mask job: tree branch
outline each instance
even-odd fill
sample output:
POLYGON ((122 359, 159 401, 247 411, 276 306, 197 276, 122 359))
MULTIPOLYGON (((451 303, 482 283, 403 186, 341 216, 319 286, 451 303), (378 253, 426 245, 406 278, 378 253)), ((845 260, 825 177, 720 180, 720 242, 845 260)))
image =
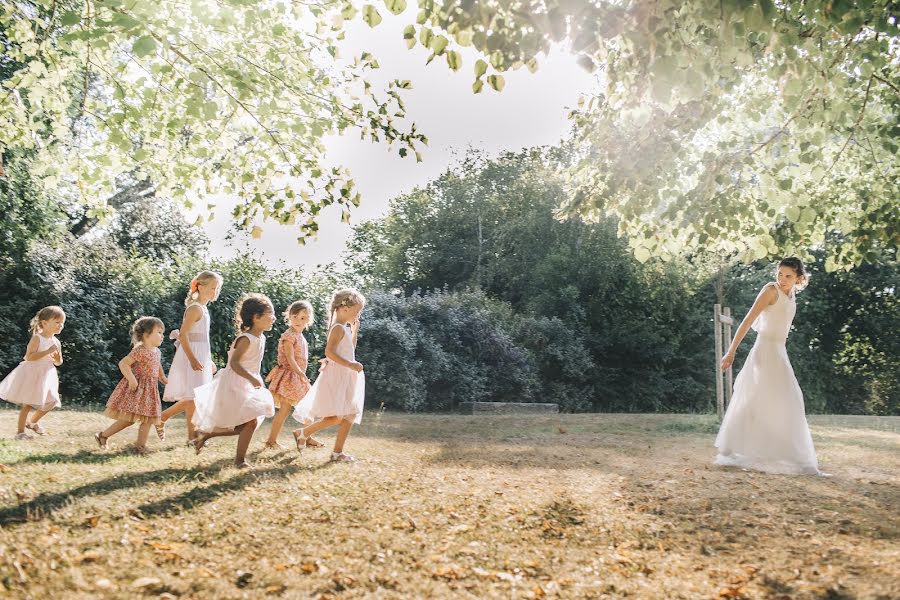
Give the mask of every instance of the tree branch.
POLYGON ((844 144, 825 173, 826 176, 834 167, 842 154, 853 138, 856 130, 862 120, 867 104, 869 98, 869 94, 874 77, 870 77, 867 83, 864 100, 858 116, 844 144))

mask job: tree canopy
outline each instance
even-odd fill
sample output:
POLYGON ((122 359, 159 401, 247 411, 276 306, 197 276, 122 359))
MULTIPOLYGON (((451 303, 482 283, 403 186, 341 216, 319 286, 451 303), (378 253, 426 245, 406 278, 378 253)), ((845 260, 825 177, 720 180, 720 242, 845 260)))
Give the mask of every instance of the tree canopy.
POLYGON ((420 40, 432 54, 447 54, 450 67, 458 65, 457 47, 471 45, 487 59, 474 63, 475 91, 481 91, 483 78, 496 89, 502 89, 502 72, 527 66, 533 70, 552 43, 567 40, 583 66, 597 71, 602 90, 572 114, 581 158, 571 172, 571 192, 562 206, 564 213, 596 218, 606 214, 617 217, 639 260, 701 250, 748 261, 787 252, 809 255, 811 247, 826 247, 828 269, 875 261, 900 241, 900 162, 898 156, 900 85, 900 33, 896 1, 809 0, 802 2, 728 0, 656 1, 495 0, 484 2, 421 2, 417 22, 408 31, 409 40, 420 40))
POLYGON ((900 242, 900 162, 898 158, 900 83, 900 36, 896 1, 809 0, 802 2, 730 0, 595 0, 418 0, 418 11, 403 0, 370 3, 345 0, 168 0, 159 4, 115 0, 34 0, 5 3, 0 16, 4 53, 0 99, 0 148, 34 150, 33 174, 49 187, 68 185, 101 216, 122 178, 145 181, 189 205, 220 191, 243 198, 232 218, 258 235, 263 218, 296 224, 301 237, 316 231, 316 216, 324 205, 338 203, 348 210, 361 200, 346 169, 324 166, 323 135, 351 130, 412 157, 427 140, 407 119, 401 93, 412 84, 400 79, 377 91, 365 78, 379 63, 370 53, 339 61, 336 50, 349 20, 360 19, 376 28, 385 10, 409 21, 402 37, 410 48, 425 48, 428 63, 439 57, 451 70, 463 69, 468 46, 474 51, 473 92, 504 89, 503 73, 520 68, 538 69, 541 56, 556 43, 567 43, 581 64, 598 73, 598 93, 585 98, 572 115, 579 159, 571 168, 561 214, 597 219, 614 215, 639 260, 703 251, 744 261, 824 247, 829 270, 877 261, 900 242))
POLYGON ((401 94, 410 82, 394 81, 378 91, 365 80, 366 72, 378 66, 373 56, 364 53, 347 61, 337 61, 337 43, 343 36, 343 19, 354 17, 353 6, 330 2, 168 0, 158 3, 117 0, 36 0, 5 3, 0 14, 5 72, 0 93, 0 149, 26 148, 34 151, 31 170, 46 188, 68 187, 100 217, 108 210, 104 201, 118 191, 124 174, 134 181, 150 180, 160 194, 174 197, 189 206, 217 192, 238 195, 243 201, 232 214, 237 224, 250 230, 266 218, 297 225, 301 237, 317 230, 315 217, 324 205, 339 204, 347 211, 361 199, 346 168, 326 166, 322 141, 325 134, 354 130, 365 138, 399 147, 401 154, 413 153, 427 139, 412 126, 402 126, 405 110, 401 94))

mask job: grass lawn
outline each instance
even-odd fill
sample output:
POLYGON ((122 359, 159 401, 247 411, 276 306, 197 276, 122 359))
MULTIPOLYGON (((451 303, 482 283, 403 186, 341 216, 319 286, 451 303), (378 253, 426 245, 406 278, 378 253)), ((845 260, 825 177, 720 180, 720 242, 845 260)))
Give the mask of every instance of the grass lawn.
POLYGON ((136 427, 111 439, 112 450, 100 452, 91 436, 110 422, 99 413, 69 410, 50 413, 43 422, 50 435, 28 441, 14 441, 16 411, 0 409, 0 596, 14 598, 543 598, 900 598, 900 418, 810 417, 821 465, 832 478, 766 475, 712 466, 715 418, 689 415, 587 415, 483 417, 367 414, 345 448, 360 459, 356 464, 329 464, 327 450, 258 453, 268 425, 254 437, 251 471, 232 468, 235 438, 218 438, 198 457, 186 446, 182 418, 171 420, 166 442, 150 441, 154 452, 144 458, 128 452, 136 427))

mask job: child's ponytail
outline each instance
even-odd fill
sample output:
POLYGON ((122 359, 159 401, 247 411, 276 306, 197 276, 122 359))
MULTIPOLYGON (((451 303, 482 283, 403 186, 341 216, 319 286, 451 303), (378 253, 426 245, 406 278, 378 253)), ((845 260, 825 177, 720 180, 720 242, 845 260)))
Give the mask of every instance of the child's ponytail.
POLYGON ((35 335, 40 333, 41 329, 40 322, 55 319, 65 319, 66 315, 62 308, 58 306, 52 305, 43 308, 36 313, 29 323, 29 328, 32 334, 35 335))
POLYGON ((212 271, 205 270, 200 272, 190 281, 189 288, 185 301, 185 306, 189 306, 199 298, 199 286, 215 282, 219 288, 224 280, 221 275, 212 271))

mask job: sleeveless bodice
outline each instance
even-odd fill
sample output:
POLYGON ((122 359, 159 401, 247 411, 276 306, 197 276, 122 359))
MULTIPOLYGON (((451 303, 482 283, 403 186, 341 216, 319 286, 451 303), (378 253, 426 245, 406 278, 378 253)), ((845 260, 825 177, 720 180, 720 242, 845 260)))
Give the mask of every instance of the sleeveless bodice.
POLYGON ((751 327, 759 333, 759 338, 778 341, 784 343, 788 336, 792 322, 796 312, 796 305, 795 298, 790 298, 775 285, 778 296, 776 302, 766 307, 751 327))
MULTIPOLYGON (((201 355, 207 357, 209 356, 209 310, 201 304, 197 304, 203 314, 194 324, 194 325, 188 333, 188 337, 187 341, 191 344, 191 348, 195 355, 201 355)), ((203 359, 198 356, 197 359, 203 362, 203 359)))
POLYGON ((337 347, 337 354, 348 361, 355 362, 355 350, 352 339, 353 335, 352 328, 349 323, 345 325, 337 323, 331 328, 340 327, 344 329, 344 335, 337 347))
MULTIPOLYGON (((37 349, 38 352, 47 350, 52 347, 57 347, 57 342, 55 336, 45 337, 39 334, 38 333, 39 341, 39 345, 37 349)), ((39 360, 44 360, 53 361, 53 357, 52 353, 47 355, 39 360)))
POLYGON ((265 337, 262 333, 258 338, 249 333, 243 333, 236 338, 228 352, 229 368, 231 364, 231 356, 234 350, 234 346, 241 337, 246 337, 250 342, 250 346, 241 358, 240 363, 242 367, 251 373, 260 374, 265 345, 265 337))

